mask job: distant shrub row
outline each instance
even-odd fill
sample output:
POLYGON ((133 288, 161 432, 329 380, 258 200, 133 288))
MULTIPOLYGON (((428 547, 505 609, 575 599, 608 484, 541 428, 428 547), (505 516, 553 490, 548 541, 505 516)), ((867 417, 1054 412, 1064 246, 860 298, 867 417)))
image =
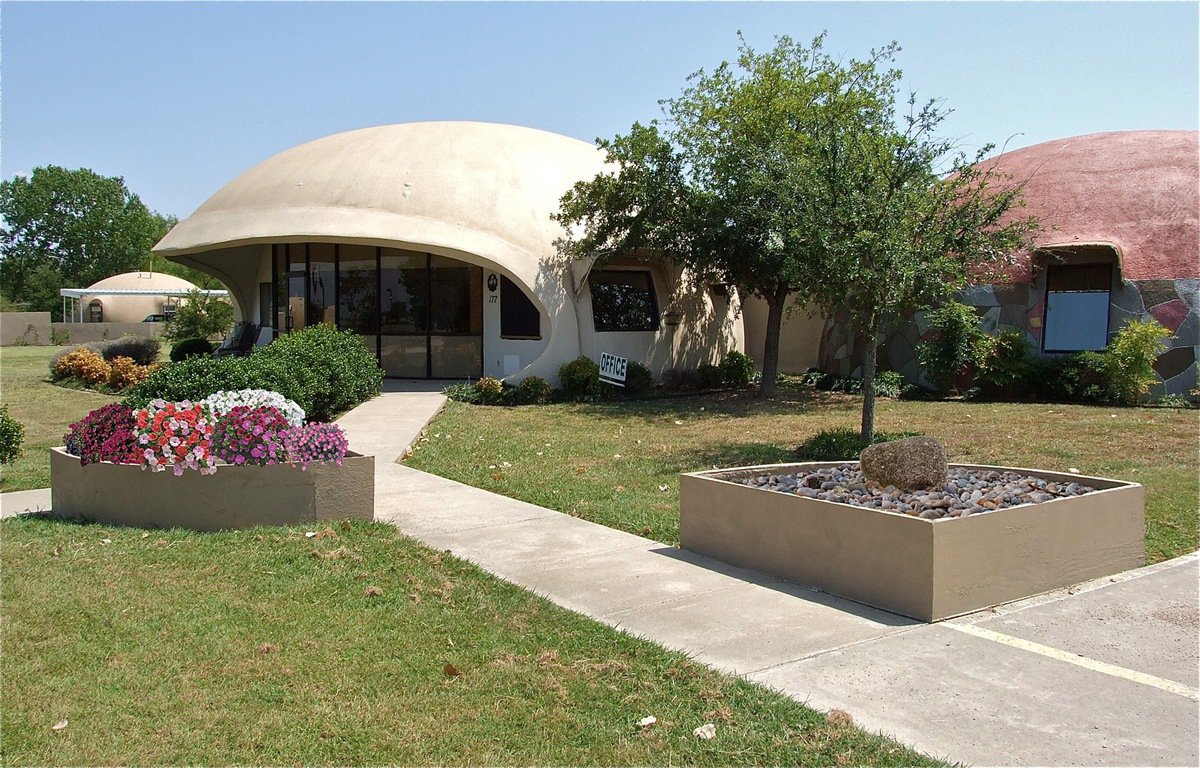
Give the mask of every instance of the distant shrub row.
POLYGON ((121 392, 144 380, 153 372, 160 349, 159 339, 134 336, 126 336, 119 339, 82 344, 54 353, 49 362, 51 380, 62 384, 75 385, 107 392, 121 392))

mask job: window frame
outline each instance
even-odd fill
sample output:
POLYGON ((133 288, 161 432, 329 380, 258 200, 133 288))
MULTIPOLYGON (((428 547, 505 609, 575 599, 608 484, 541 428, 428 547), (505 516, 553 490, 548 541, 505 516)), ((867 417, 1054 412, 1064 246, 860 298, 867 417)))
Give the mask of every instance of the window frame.
POLYGON ((1076 264, 1049 264, 1046 268, 1045 289, 1043 293, 1041 347, 1043 353, 1058 354, 1070 354, 1087 351, 1098 351, 1107 345, 1112 317, 1112 304, 1113 280, 1116 273, 1113 264, 1093 262, 1076 264), (1104 325, 1104 333, 1105 345, 1097 348, 1073 349, 1052 347, 1048 346, 1051 294, 1070 294, 1072 293, 1106 294, 1107 298, 1104 325), (1094 270, 1100 268, 1108 270, 1108 286, 1102 290, 1051 290, 1052 272, 1061 273, 1075 271, 1094 270))
POLYGON ((592 270, 588 275, 588 285, 593 327, 594 332, 601 333, 633 333, 656 332, 662 324, 662 316, 658 302, 653 270, 644 268, 611 268, 592 270), (646 324, 636 327, 601 327, 597 321, 597 307, 595 285, 594 280, 605 274, 638 275, 644 276, 648 293, 650 313, 646 324))

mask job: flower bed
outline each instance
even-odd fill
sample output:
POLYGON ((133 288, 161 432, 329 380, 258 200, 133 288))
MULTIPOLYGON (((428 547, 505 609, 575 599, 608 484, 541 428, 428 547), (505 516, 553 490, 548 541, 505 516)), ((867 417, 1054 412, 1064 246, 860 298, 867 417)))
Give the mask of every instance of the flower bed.
POLYGON ((737 468, 682 475, 680 486, 680 545, 685 549, 917 619, 935 621, 1137 567, 1144 563, 1144 507, 1142 486, 1133 483, 1045 471, 959 464, 950 467, 1002 474, 1012 472, 1064 486, 1074 483, 1097 489, 1093 492, 959 516, 925 519, 911 513, 867 507, 770 489, 770 477, 806 477, 842 463, 827 462, 737 468), (763 475, 769 479, 762 487, 752 483, 763 475))
POLYGON ((373 519, 374 459, 349 452, 345 436, 335 424, 302 423, 304 412, 294 403, 273 392, 246 390, 217 393, 210 401, 152 402, 137 411, 115 403, 96 410, 70 428, 62 448, 51 450, 52 509, 56 515, 117 524, 216 530, 350 517, 373 519))

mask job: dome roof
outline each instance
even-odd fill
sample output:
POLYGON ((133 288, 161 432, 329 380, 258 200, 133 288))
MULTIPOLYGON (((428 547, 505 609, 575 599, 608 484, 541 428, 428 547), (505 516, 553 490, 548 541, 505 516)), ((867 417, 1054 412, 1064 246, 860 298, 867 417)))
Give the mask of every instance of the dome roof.
POLYGON ((565 136, 518 126, 472 122, 424 122, 380 126, 336 134, 294 147, 265 160, 229 182, 159 242, 154 251, 173 257, 241 244, 312 240, 444 247, 503 261, 517 259, 531 269, 550 252, 561 230, 549 217, 558 210, 558 199, 578 180, 590 178, 603 168, 603 154, 593 145, 565 136))
POLYGON ((187 280, 173 275, 157 272, 129 272, 108 277, 94 283, 85 289, 98 291, 138 289, 184 291, 196 289, 196 285, 187 280))
MULTIPOLYGON (((1200 182, 1198 133, 1194 131, 1135 131, 1100 133, 1052 141, 1009 152, 984 162, 1025 184, 1026 213, 1036 215, 1042 228, 1035 236, 1036 246, 1043 247, 1109 243, 1119 250, 1124 280, 1197 278, 1200 274, 1200 182)), ((1030 268, 1026 259, 1015 278, 1027 282, 1030 268)))

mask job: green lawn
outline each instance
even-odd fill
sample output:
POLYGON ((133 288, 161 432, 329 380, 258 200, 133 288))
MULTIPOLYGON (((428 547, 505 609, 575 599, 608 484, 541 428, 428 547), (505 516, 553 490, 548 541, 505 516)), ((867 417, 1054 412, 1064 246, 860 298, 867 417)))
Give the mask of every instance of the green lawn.
MULTIPOLYGON (((423 547, 383 524, 343 524, 306 538, 303 527, 210 534, 105 527, 20 517, 0 522, 0 760, 5 765, 199 764, 686 764, 922 765, 935 763, 887 739, 865 734, 839 716, 833 721, 765 688, 714 672, 679 655, 574 614, 449 556, 423 547), (717 724, 717 738, 701 742, 691 731, 706 722, 717 724), (650 714, 659 724, 642 731, 635 723, 650 714)), ((4 472, 4 491, 47 485, 46 447, 59 444, 68 424, 113 398, 55 387, 44 382, 51 347, 0 349, 4 401, 27 428, 26 456, 4 472)))
POLYGON ((892 742, 838 723, 761 687, 714 672, 684 657, 573 614, 456 559, 424 548, 384 524, 344 524, 307 539, 300 528, 217 534, 154 532, 19 518, 0 523, 3 584, 2 750, 4 765, 207 764, 702 764, 907 765, 932 763, 892 742), (691 730, 709 721, 718 725, 716 740, 698 741, 691 730), (642 732, 635 723, 650 714, 660 723, 642 732))
POLYGON ((69 425, 94 409, 119 399, 115 396, 59 387, 49 383, 48 360, 60 347, 0 347, 0 401, 8 405, 10 415, 25 426, 24 454, 15 463, 0 470, 0 491, 5 492, 48 487, 50 478, 47 448, 60 445, 69 425))
MULTIPOLYGON (((766 404, 746 393, 602 404, 498 408, 451 403, 433 423, 409 462, 410 466, 671 544, 678 543, 678 473, 710 468, 793 461, 795 446, 822 428, 857 427, 861 400, 855 396, 817 392, 791 387, 766 404)), ((1196 411, 1153 408, 1115 408, 1078 405, 883 401, 878 406, 877 429, 884 431, 918 431, 943 440, 952 461, 1067 470, 1139 482, 1146 487, 1146 552, 1151 563, 1198 549, 1198 424, 1196 411)))

